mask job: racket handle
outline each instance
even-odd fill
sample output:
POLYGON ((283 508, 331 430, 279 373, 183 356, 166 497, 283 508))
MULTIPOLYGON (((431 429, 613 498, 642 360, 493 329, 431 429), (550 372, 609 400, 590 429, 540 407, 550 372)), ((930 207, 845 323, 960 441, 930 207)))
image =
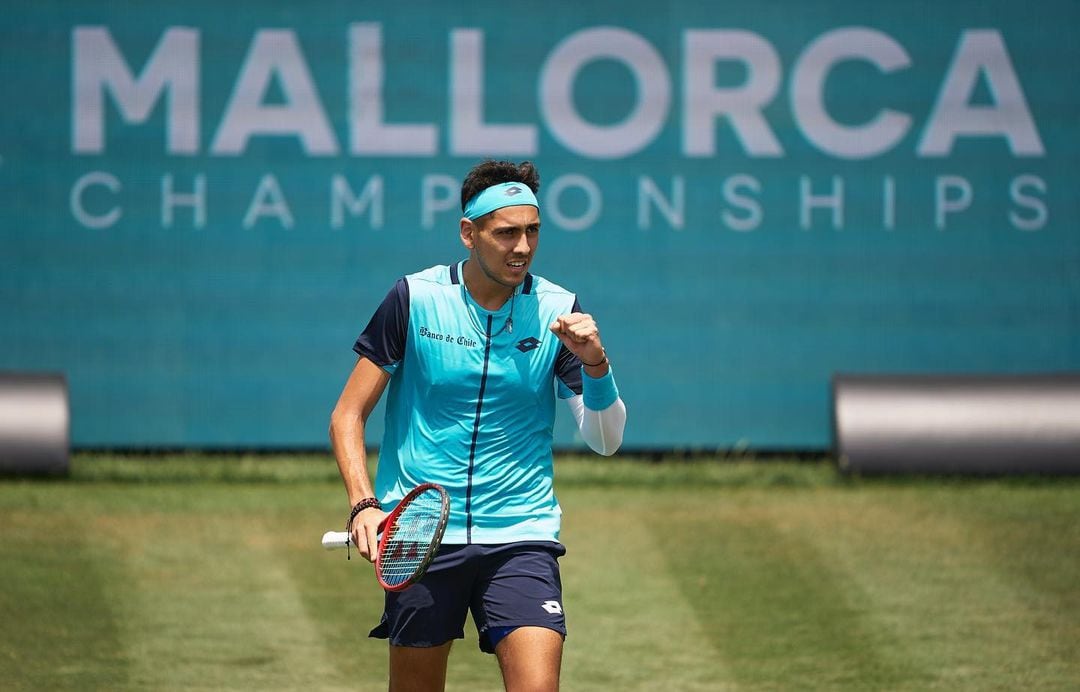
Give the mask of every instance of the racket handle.
MULTIPOLYGON (((322 545, 326 550, 341 549, 351 546, 351 535, 347 532, 327 531, 322 538, 322 545)), ((382 520, 377 529, 377 531, 381 534, 389 517, 382 520)))
POLYGON ((328 550, 345 548, 350 545, 350 534, 346 532, 327 531, 322 538, 322 546, 328 550))

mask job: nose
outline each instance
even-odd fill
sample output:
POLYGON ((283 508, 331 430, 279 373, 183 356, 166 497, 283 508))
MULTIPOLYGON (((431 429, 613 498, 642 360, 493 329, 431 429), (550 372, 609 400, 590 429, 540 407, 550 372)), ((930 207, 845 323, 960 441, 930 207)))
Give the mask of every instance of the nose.
POLYGON ((528 255, 531 249, 528 239, 528 234, 524 232, 520 232, 517 236, 513 250, 516 254, 523 255, 528 255))

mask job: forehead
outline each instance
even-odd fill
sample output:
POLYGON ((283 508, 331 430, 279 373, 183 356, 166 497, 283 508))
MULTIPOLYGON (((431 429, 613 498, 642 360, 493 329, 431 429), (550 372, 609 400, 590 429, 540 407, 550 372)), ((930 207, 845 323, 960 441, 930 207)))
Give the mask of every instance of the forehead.
POLYGON ((511 227, 522 227, 539 224, 539 212, 537 208, 531 205, 517 205, 499 208, 481 219, 484 228, 513 226, 511 227))

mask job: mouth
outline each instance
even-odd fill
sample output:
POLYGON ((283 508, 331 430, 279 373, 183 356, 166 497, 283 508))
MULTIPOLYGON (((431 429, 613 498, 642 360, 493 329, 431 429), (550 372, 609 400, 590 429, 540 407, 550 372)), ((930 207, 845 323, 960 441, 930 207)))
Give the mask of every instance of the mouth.
POLYGON ((527 266, 527 260, 513 260, 506 263, 506 266, 510 268, 510 270, 516 272, 524 271, 527 266))

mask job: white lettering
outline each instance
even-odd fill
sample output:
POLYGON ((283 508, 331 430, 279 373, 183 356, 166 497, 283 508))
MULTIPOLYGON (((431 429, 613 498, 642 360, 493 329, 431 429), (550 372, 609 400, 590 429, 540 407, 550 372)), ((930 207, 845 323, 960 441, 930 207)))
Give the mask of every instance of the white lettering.
POLYGON ((716 155, 715 118, 727 114, 731 126, 746 152, 757 157, 780 157, 785 153, 761 111, 772 101, 779 89, 782 75, 780 59, 774 47, 766 40, 752 32, 733 30, 689 30, 684 33, 684 55, 683 152, 688 157, 708 157, 716 155), (747 69, 747 78, 744 84, 735 88, 716 88, 714 63, 720 59, 741 61, 747 69))
POLYGON ((956 213, 966 210, 970 206, 973 199, 973 188, 968 180, 960 176, 946 175, 935 178, 935 227, 943 231, 947 225, 947 214, 956 213), (950 196, 950 191, 956 191, 959 196, 950 196))
POLYGON ((434 124, 386 124, 385 119, 385 107, 383 93, 385 71, 382 50, 382 36, 381 25, 377 23, 358 23, 349 26, 350 65, 349 70, 349 98, 350 152, 355 155, 386 156, 415 156, 428 157, 436 155, 438 131, 434 124))
POLYGON ((300 140, 307 155, 337 155, 339 148, 293 30, 260 30, 254 38, 211 148, 213 153, 223 155, 238 155, 243 153, 252 135, 296 135, 300 140), (281 105, 263 103, 267 91, 276 77, 286 102, 281 105))
POLYGON ((886 74, 910 66, 911 61, 905 50, 893 39, 880 31, 862 28, 842 28, 825 33, 809 45, 797 61, 792 74, 791 99, 796 122, 805 137, 822 151, 835 157, 849 159, 865 159, 881 154, 893 148, 905 135, 911 124, 911 116, 891 110, 883 110, 870 123, 860 126, 845 126, 835 121, 826 111, 824 95, 826 79, 834 66, 843 61, 861 59, 871 63, 886 74))
POLYGON ((963 33, 918 147, 918 155, 926 157, 944 157, 950 154, 958 136, 990 137, 1004 135, 1014 156, 1044 156, 1044 148, 1002 37, 998 30, 968 30, 963 33), (984 75, 995 102, 990 106, 970 105, 980 75, 984 75))
POLYGON ((358 197, 354 194, 345 177, 341 175, 334 175, 331 182, 331 228, 338 229, 344 227, 346 211, 351 216, 359 216, 370 210, 371 214, 370 226, 374 229, 382 229, 384 222, 384 181, 382 175, 374 175, 367 181, 358 197))
POLYGON ((1049 213, 1045 201, 1041 198, 1024 194, 1025 188, 1033 189, 1041 195, 1045 195, 1047 191, 1046 182, 1041 178, 1034 175, 1022 175, 1012 179, 1009 190, 1011 199, 1019 206, 1031 210, 1033 214, 1027 217, 1019 215, 1015 210, 1009 212, 1009 218, 1012 225, 1019 230, 1028 231, 1034 231, 1042 229, 1047 223, 1049 219, 1049 213))
POLYGON ((154 106, 165 92, 169 92, 167 119, 167 152, 175 154, 188 155, 197 153, 199 148, 199 30, 184 28, 171 28, 165 32, 137 79, 133 76, 106 27, 77 27, 73 30, 72 121, 73 150, 77 154, 99 154, 105 151, 105 118, 104 91, 109 91, 124 122, 130 124, 146 122, 154 106))
MULTIPOLYGON (((661 138, 671 110, 673 79, 660 51, 637 32, 610 26, 585 28, 567 35, 546 57, 536 78, 541 122, 490 123, 486 116, 485 33, 479 29, 449 29, 448 112, 431 116, 432 123, 387 123, 386 72, 382 23, 349 24, 347 57, 348 153, 355 156, 437 157, 441 128, 434 120, 448 121, 448 153, 453 156, 539 155, 541 125, 568 152, 595 160, 618 159, 638 154, 661 138), (635 89, 627 114, 616 122, 594 123, 584 118, 573 98, 579 75, 597 61, 615 62, 629 73, 635 89)), ((72 29, 71 144, 75 154, 104 153, 110 99, 123 124, 147 124, 155 109, 163 111, 167 154, 191 156, 200 153, 201 95, 200 30, 176 26, 165 30, 141 70, 131 68, 106 26, 79 26, 72 29)), ((784 84, 783 66, 776 48, 762 35, 739 29, 686 29, 682 34, 681 155, 690 158, 716 157, 720 128, 728 126, 746 156, 757 158, 784 157, 785 151, 766 115, 784 84), (737 84, 717 84, 717 70, 741 68, 747 76, 737 84)), ((295 137, 307 156, 339 156, 341 148, 294 29, 261 29, 255 33, 209 148, 211 156, 244 155, 253 136, 295 137), (269 94, 276 88, 282 95, 278 103, 269 94)), ((949 157, 961 138, 1003 138, 1014 157, 1045 157, 1044 146, 1001 32, 995 29, 963 30, 916 148, 918 157, 949 157), (986 104, 975 101, 980 86, 990 94, 986 104)), ((839 122, 829 110, 824 87, 843 62, 867 62, 886 75, 910 68, 914 62, 902 44, 881 30, 855 26, 828 30, 806 46, 793 65, 785 104, 804 140, 830 157, 855 160, 877 157, 898 147, 914 126, 911 114, 883 107, 862 123, 839 122)), ((402 90, 411 109, 438 110, 439 102, 410 86, 402 90)))
POLYGON ((896 192, 895 179, 891 176, 885 176, 883 179, 883 226, 888 230, 895 230, 895 218, 896 212, 895 208, 896 196, 896 192))
POLYGON ((425 229, 432 229, 435 225, 435 217, 437 213, 460 208, 460 184, 458 180, 448 175, 432 174, 423 176, 422 183, 421 206, 421 226, 425 229))
POLYGON ((552 135, 565 147, 575 153, 599 159, 615 159, 632 155, 647 146, 663 128, 669 109, 672 89, 669 75, 661 57, 654 47, 638 35, 625 29, 605 27, 575 32, 558 44, 546 61, 540 77, 540 107, 552 135), (573 87, 578 72, 588 63, 602 59, 615 60, 627 66, 637 82, 637 98, 633 110, 623 121, 614 125, 594 125, 586 121, 578 114, 573 97, 573 87))
POLYGON ((654 204, 657 209, 673 229, 680 230, 685 226, 685 179, 681 176, 674 176, 671 183, 671 194, 670 199, 665 197, 653 179, 648 176, 638 176, 638 216, 637 223, 639 229, 646 230, 652 227, 650 210, 654 204))
POLYGON ((551 218, 555 224, 568 231, 581 231, 590 227, 600 216, 602 209, 602 194, 595 182, 583 175, 577 174, 567 174, 556 179, 547 190, 542 208, 545 214, 551 218), (572 187, 580 188, 584 193, 586 198, 585 212, 575 218, 563 213, 559 204, 562 193, 572 187))
POLYGON ((103 186, 112 193, 118 193, 122 188, 121 182, 114 176, 102 171, 94 171, 79 178, 73 186, 69 198, 69 204, 72 214, 78 222, 86 228, 97 229, 107 228, 115 224, 122 217, 122 209, 117 205, 104 214, 94 215, 86 211, 83 201, 83 194, 88 187, 98 185, 103 186))
POLYGON ((740 189, 745 189, 757 195, 761 192, 761 184, 756 178, 745 174, 737 174, 726 179, 722 187, 722 194, 725 201, 734 208, 745 211, 745 216, 737 216, 726 208, 722 210, 721 217, 725 225, 735 231, 746 232, 756 230, 763 221, 763 211, 760 203, 757 199, 740 193, 740 189))
POLYGON ((262 177, 242 222, 242 226, 246 229, 252 228, 261 217, 273 217, 278 219, 284 229, 293 229, 294 222, 291 212, 276 177, 272 174, 267 174, 262 177))
POLYGON ((200 229, 204 227, 206 222, 206 177, 202 174, 196 175, 194 179, 194 191, 190 193, 178 193, 174 191, 173 174, 167 174, 162 177, 161 184, 161 222, 163 228, 172 228, 174 219, 173 214, 174 207, 187 206, 192 208, 194 217, 193 224, 194 228, 200 229))
POLYGON ((454 30, 451 34, 451 152, 455 155, 489 155, 493 153, 511 155, 534 156, 537 151, 537 127, 530 125, 498 125, 486 124, 483 117, 484 99, 483 66, 484 62, 483 43, 483 31, 471 30, 454 30))
POLYGON ((812 195, 810 177, 800 176, 799 186, 800 190, 800 227, 804 230, 809 230, 811 226, 811 211, 816 208, 832 209, 832 227, 838 231, 844 227, 844 180, 838 176, 832 176, 832 192, 824 195, 812 195))

